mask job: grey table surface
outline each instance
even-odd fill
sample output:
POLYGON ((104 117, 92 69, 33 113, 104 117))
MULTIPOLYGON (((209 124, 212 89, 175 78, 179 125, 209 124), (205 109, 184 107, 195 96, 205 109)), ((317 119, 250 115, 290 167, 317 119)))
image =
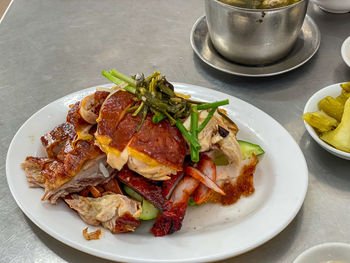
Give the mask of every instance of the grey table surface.
POLYGON ((273 117, 286 128, 300 146, 306 158, 309 170, 309 188, 303 207, 288 227, 270 241, 252 251, 223 262, 292 262, 299 253, 316 244, 333 241, 350 243, 350 162, 336 157, 321 149, 306 132, 301 117, 306 100, 317 90, 331 84, 350 80, 350 70, 341 59, 340 48, 345 38, 350 35, 350 14, 335 15, 324 12, 311 3, 307 12, 319 26, 322 36, 320 49, 313 59, 300 68, 282 75, 265 78, 248 78, 232 76, 213 69, 201 62, 192 51, 189 40, 190 30, 196 19, 204 13, 202 0, 150 0, 146 1, 130 0, 74 0, 70 1, 56 0, 15 0, 0 26, 0 223, 0 262, 108 262, 69 247, 48 235, 31 222, 21 211, 10 194, 5 175, 5 162, 7 150, 13 136, 26 119, 43 106, 62 96, 81 89, 107 82, 100 74, 101 70, 115 67, 128 74, 139 72, 150 73, 157 69, 166 74, 169 80, 199 85, 221 91, 242 99, 258 107, 273 117))

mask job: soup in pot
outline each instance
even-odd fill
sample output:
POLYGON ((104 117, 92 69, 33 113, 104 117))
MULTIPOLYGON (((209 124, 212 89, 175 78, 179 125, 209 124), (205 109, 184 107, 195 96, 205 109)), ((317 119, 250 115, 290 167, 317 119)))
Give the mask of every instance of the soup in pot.
POLYGON ((298 2, 301 0, 218 0, 223 3, 239 7, 254 9, 268 9, 281 7, 293 4, 298 2))

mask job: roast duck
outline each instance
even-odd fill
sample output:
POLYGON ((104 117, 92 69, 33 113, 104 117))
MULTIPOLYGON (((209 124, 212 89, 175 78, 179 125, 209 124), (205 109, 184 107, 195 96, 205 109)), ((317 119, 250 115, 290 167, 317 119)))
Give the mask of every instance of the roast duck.
MULTIPOLYGON (((152 120, 152 113, 148 112, 140 128, 140 114, 135 114, 130 110, 135 104, 135 96, 118 87, 107 90, 99 90, 71 106, 67 115, 66 122, 56 127, 50 132, 40 137, 48 155, 44 157, 28 156, 22 166, 25 171, 29 187, 41 187, 45 190, 42 199, 55 205, 61 198, 88 224, 96 226, 101 225, 114 233, 134 231, 139 224, 142 211, 141 203, 124 193, 122 186, 126 185, 154 205, 160 211, 151 230, 155 236, 163 236, 180 230, 190 197, 197 203, 214 202, 229 205, 237 201, 241 195, 248 196, 254 192, 253 175, 258 160, 254 154, 244 161, 236 138, 237 126, 229 122, 219 114, 215 113, 203 130, 198 135, 198 140, 201 146, 199 162, 195 163, 189 159, 189 144, 177 127, 172 125, 167 118, 155 124, 152 120), (212 160, 218 152, 224 153, 228 162, 225 166, 216 166, 212 160)), ((208 115, 208 111, 202 111, 199 115, 199 124, 208 115)), ((189 120, 183 120, 184 127, 189 127, 189 120)))

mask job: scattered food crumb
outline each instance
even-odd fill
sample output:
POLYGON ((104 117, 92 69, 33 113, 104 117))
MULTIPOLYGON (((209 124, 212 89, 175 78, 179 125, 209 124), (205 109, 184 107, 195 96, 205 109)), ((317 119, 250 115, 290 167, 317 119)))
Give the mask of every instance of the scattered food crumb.
POLYGON ((89 241, 92 240, 96 240, 100 239, 101 231, 100 229, 97 230, 93 232, 89 233, 88 232, 88 227, 86 227, 83 231, 83 235, 85 239, 89 241))

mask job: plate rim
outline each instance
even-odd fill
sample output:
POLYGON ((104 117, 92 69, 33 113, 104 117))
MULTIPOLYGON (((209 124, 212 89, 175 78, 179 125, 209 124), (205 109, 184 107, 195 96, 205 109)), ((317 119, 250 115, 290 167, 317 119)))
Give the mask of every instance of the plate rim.
MULTIPOLYGON (((205 14, 198 18, 192 27, 190 34, 190 40, 191 46, 196 55, 206 64, 215 69, 224 72, 228 74, 240 76, 245 77, 253 77, 257 78, 262 77, 266 77, 278 75, 289 72, 299 67, 300 67, 306 63, 316 54, 319 49, 321 41, 321 34, 319 28, 315 22, 310 16, 306 14, 304 22, 306 21, 310 23, 315 30, 316 34, 317 43, 316 47, 312 53, 310 53, 309 57, 296 65, 292 67, 279 71, 268 73, 255 74, 245 73, 234 71, 224 68, 219 67, 215 65, 210 61, 204 58, 199 51, 195 43, 194 38, 194 33, 199 23, 201 23, 203 19, 207 19, 205 14)), ((223 59, 230 63, 235 64, 224 58, 223 59)), ((263 66, 259 68, 264 68, 263 66)))
MULTIPOLYGON (((255 106, 236 97, 222 92, 197 85, 176 82, 172 82, 176 88, 184 88, 193 87, 210 91, 222 96, 228 96, 245 104, 248 104, 258 111, 263 114, 280 127, 283 131, 291 140, 296 149, 301 160, 300 166, 303 166, 302 170, 304 174, 303 177, 303 183, 300 196, 299 197, 300 199, 298 203, 290 213, 289 219, 285 221, 277 228, 258 242, 254 242, 248 247, 236 253, 229 251, 225 253, 216 254, 211 256, 197 257, 182 259, 156 260, 152 262, 206 262, 216 260, 222 260, 228 258, 237 256, 252 250, 267 242, 273 238, 286 228, 299 212, 304 202, 308 188, 308 169, 304 154, 303 153, 296 141, 284 127, 269 115, 255 106)), ((37 220, 27 208, 23 206, 16 194, 14 189, 9 180, 10 173, 9 169, 10 157, 10 152, 13 151, 14 143, 17 136, 23 127, 38 113, 50 105, 65 98, 69 98, 97 88, 103 86, 113 86, 113 84, 108 84, 106 85, 98 85, 68 94, 49 103, 30 116, 19 128, 11 141, 6 158, 6 176, 10 191, 17 204, 24 213, 35 225, 55 239, 73 248, 94 256, 115 261, 118 260, 137 262, 149 262, 148 259, 132 258, 117 254, 102 252, 91 247, 84 246, 79 243, 70 241, 69 239, 64 237, 49 227, 37 220)))
POLYGON ((341 48, 341 55, 343 59, 343 60, 348 67, 350 67, 350 36, 348 36, 343 42, 341 48), (348 50, 349 54, 344 53, 348 50))

